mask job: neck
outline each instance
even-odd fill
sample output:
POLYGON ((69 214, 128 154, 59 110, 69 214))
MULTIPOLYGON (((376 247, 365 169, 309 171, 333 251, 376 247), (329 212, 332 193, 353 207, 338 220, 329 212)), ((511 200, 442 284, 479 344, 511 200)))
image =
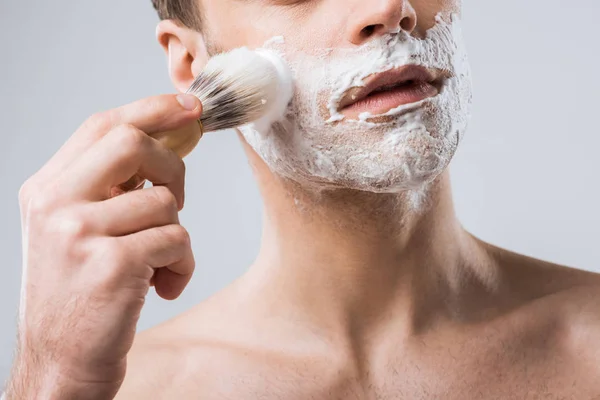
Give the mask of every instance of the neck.
POLYGON ((471 297, 481 299, 481 292, 490 292, 494 285, 493 272, 479 242, 462 229, 454 214, 448 173, 444 174, 426 188, 417 202, 415 193, 380 194, 343 190, 323 191, 317 194, 273 176, 253 161, 259 180, 265 203, 264 225, 262 246, 257 261, 246 277, 260 293, 265 302, 270 302, 269 313, 277 312, 272 307, 293 308, 297 315, 305 315, 314 325, 361 336, 361 330, 369 332, 393 320, 408 333, 424 329, 443 319, 468 317, 471 297))

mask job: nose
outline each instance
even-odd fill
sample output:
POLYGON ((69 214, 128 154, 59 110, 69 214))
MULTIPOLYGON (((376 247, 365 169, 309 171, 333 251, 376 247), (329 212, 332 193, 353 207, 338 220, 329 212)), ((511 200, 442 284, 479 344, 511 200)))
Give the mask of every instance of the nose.
POLYGON ((350 16, 348 30, 348 38, 353 44, 358 45, 362 44, 378 36, 382 36, 391 32, 396 32, 400 29, 410 33, 414 30, 417 24, 417 18, 416 13, 409 0, 358 0, 352 8, 352 15, 350 16))

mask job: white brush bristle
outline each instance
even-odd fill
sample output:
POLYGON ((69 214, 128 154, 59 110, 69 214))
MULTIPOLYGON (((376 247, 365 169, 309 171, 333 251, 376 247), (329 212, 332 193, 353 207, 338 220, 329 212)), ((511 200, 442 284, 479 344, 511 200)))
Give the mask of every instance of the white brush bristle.
POLYGON ((205 132, 237 127, 258 120, 275 108, 280 108, 282 101, 286 106, 291 97, 291 78, 286 74, 284 63, 273 56, 243 48, 239 48, 227 53, 220 54, 211 58, 204 69, 191 86, 188 92, 197 96, 203 104, 203 111, 201 119, 205 132))

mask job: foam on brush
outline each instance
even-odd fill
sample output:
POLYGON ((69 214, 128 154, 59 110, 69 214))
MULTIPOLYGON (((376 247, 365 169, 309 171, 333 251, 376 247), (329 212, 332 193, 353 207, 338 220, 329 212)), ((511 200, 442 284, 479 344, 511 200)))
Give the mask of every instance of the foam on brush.
POLYGON ((268 115, 274 121, 282 116, 292 96, 292 81, 291 74, 287 67, 279 57, 266 51, 253 51, 246 48, 239 48, 226 53, 220 54, 210 59, 204 69, 198 76, 187 92, 199 98, 203 106, 201 121, 205 132, 233 128, 255 121, 268 115))

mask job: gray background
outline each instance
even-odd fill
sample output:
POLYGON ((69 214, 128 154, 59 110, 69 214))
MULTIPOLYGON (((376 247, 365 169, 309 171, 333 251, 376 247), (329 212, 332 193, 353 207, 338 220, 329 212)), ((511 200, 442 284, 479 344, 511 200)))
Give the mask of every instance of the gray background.
MULTIPOLYGON (((549 0, 512 0, 496 1, 464 0, 464 29, 474 72, 476 106, 470 130, 451 168, 457 211, 466 228, 486 241, 532 256, 600 272, 599 240, 600 236, 600 191, 598 181, 600 141, 598 128, 600 81, 597 76, 600 55, 597 30, 598 0, 549 0)), ((57 1, 33 0, 25 2, 2 0, 0 7, 0 35, 2 42, 0 69, 0 107, 3 141, 0 150, 0 179, 3 185, 0 207, 0 252, 3 256, 0 295, 0 382, 6 378, 13 351, 20 276, 20 231, 17 193, 21 183, 48 159, 88 115, 150 95, 172 92, 163 55, 153 36, 157 20, 149 0, 57 1)), ((189 288, 177 302, 165 302, 151 295, 139 324, 142 330, 185 310, 237 277, 252 261, 258 247, 261 221, 261 201, 236 136, 230 132, 205 137, 201 145, 188 159, 187 207, 182 214, 182 222, 191 232, 199 268, 189 288)))

